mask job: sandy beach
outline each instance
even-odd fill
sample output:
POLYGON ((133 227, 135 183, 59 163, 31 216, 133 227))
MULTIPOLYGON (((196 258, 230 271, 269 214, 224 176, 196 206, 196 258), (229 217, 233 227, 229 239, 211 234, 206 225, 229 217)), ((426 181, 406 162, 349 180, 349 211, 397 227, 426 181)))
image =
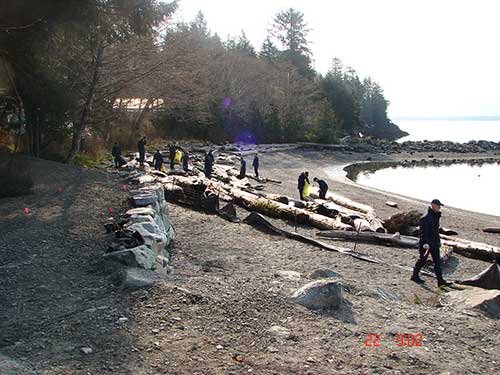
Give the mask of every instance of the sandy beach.
MULTIPOLYGON (((498 321, 476 312, 440 302, 443 292, 436 288, 434 279, 427 277, 424 287, 409 281, 411 271, 387 265, 412 267, 417 257, 417 250, 362 244, 357 245, 357 251, 379 258, 388 264, 373 264, 258 231, 248 225, 230 223, 218 217, 169 203, 170 216, 177 233, 172 252, 173 277, 149 289, 130 292, 113 287, 113 273, 100 259, 109 237, 104 236, 102 226, 111 200, 116 211, 126 211, 126 192, 121 190, 119 180, 112 174, 37 161, 37 183, 45 187, 32 196, 4 199, 0 207, 0 223, 5 232, 0 241, 0 253, 7 262, 0 267, 2 304, 0 310, 1 352, 25 366, 25 374, 204 374, 298 374, 302 375, 365 374, 494 374, 498 368, 497 351, 500 341, 498 321), (332 270, 344 286, 345 303, 339 311, 326 313, 311 311, 288 300, 290 292, 312 280, 310 274, 319 269, 332 270), (397 346, 397 333, 423 335, 422 347, 397 346), (72 187, 59 196, 53 193, 64 177, 69 184, 77 175, 82 188, 72 187), (37 204, 31 217, 25 217, 19 208, 31 202, 37 204), (380 346, 366 346, 367 334, 380 334, 380 346), (58 280, 47 285, 46 276, 58 274, 58 280), (92 354, 82 354, 81 347, 92 347, 92 354), (52 168, 52 175, 43 172, 52 168)), ((398 160, 427 157, 423 155, 374 155, 290 151, 261 155, 261 174, 281 180, 283 184, 266 184, 265 191, 297 196, 296 178, 302 170, 309 170, 311 175, 324 177, 350 163, 366 160, 398 160)), ((397 202, 401 210, 426 209, 426 202, 389 195, 349 183, 341 176, 335 178, 329 187, 339 194, 374 207, 380 217, 385 218, 399 210, 384 205, 387 199, 397 202)), ((444 207, 442 225, 456 230, 461 237, 500 246, 500 235, 482 233, 484 226, 500 226, 500 218, 444 207)), ((454 280, 470 277, 488 267, 490 263, 454 255, 444 268, 445 277, 454 280)), ((293 230, 293 223, 272 219, 275 225, 293 230)), ((300 226, 297 232, 314 236, 317 230, 300 226)), ((338 246, 352 248, 352 242, 337 241, 338 246)), ((238 215, 243 219, 248 213, 238 207, 238 215)), ((465 155, 471 159, 486 155, 465 155)), ((455 157, 448 154, 434 157, 455 157)))

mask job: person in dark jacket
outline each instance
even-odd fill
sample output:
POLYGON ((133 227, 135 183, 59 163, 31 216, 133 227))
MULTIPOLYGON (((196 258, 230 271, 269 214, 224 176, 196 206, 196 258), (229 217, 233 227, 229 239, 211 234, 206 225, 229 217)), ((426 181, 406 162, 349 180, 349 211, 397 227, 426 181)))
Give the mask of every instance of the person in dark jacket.
POLYGON ((156 150, 156 152, 153 157, 153 162, 156 170, 161 170, 164 160, 162 155, 159 150, 156 150))
POLYGON ((120 167, 121 151, 121 149, 119 145, 115 142, 113 147, 112 148, 112 155, 114 158, 115 167, 117 168, 120 167))
POLYGON ((246 162, 243 157, 241 157, 240 162, 240 173, 238 177, 240 179, 242 179, 246 177, 246 162))
POLYGON ((145 136, 144 136, 139 140, 138 144, 138 148, 139 156, 140 166, 143 166, 144 165, 145 155, 145 146, 147 142, 145 136))
POLYGON ((253 162, 252 164, 254 169, 255 175, 256 178, 259 179, 259 170, 258 172, 259 166, 259 159, 258 154, 256 154, 253 160, 253 162))
POLYGON ((413 273, 411 280, 420 284, 425 283, 419 276, 419 272, 426 262, 429 254, 432 256, 434 267, 434 269, 439 287, 452 284, 443 279, 440 257, 440 236, 439 231, 441 214, 440 210, 443 205, 438 199, 433 199, 427 213, 420 220, 420 230, 419 251, 420 255, 414 267, 413 273))
POLYGON ((316 176, 313 180, 313 181, 318 183, 319 187, 319 198, 322 199, 326 199, 326 194, 328 190, 328 186, 326 182, 324 180, 318 179, 316 176))
POLYGON ((306 181, 309 185, 310 184, 309 179, 309 175, 307 171, 301 173, 298 178, 298 188, 299 192, 300 200, 305 200, 303 196, 303 191, 306 181))
POLYGON ((168 147, 169 153, 170 169, 173 170, 174 170, 175 166, 174 162, 176 149, 176 146, 172 144, 169 144, 168 147))
POLYGON ((185 172, 188 172, 189 156, 187 152, 185 151, 184 151, 181 159, 182 163, 182 167, 185 172))
POLYGON ((204 164, 204 168, 206 177, 210 179, 211 178, 212 170, 214 162, 214 158, 211 151, 210 151, 205 155, 204 164))

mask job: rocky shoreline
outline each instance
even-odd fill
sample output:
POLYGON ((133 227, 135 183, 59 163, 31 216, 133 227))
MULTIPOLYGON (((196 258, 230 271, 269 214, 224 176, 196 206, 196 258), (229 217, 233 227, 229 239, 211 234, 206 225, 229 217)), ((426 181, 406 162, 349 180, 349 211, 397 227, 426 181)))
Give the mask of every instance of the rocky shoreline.
POLYGON ((400 166, 406 168, 433 166, 447 166, 455 164, 466 164, 471 166, 478 165, 500 163, 500 158, 496 157, 483 157, 485 158, 465 159, 458 158, 440 159, 433 158, 421 159, 406 159, 398 161, 379 161, 355 163, 349 165, 342 169, 347 173, 346 177, 351 180, 355 181, 358 175, 362 172, 374 172, 380 169, 396 167, 400 166))
POLYGON ((320 151, 334 151, 358 153, 377 153, 394 154, 407 153, 411 155, 417 153, 437 152, 466 154, 467 153, 480 153, 491 152, 500 153, 500 142, 486 141, 482 140, 478 141, 471 141, 467 143, 459 143, 448 141, 412 141, 398 142, 375 139, 363 139, 347 138, 342 140, 339 144, 330 145, 310 143, 300 143, 299 147, 306 149, 312 149, 320 151))

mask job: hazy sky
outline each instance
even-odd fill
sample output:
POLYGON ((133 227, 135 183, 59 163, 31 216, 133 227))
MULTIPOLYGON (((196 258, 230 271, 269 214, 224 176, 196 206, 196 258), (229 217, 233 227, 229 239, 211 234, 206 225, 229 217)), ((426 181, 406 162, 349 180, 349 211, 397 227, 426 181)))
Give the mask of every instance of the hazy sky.
POLYGON ((500 115, 500 0, 244 0, 180 0, 179 18, 190 21, 200 9, 205 14, 210 29, 225 39, 228 35, 237 36, 243 29, 257 50, 259 49, 275 14, 284 9, 293 7, 302 11, 310 29, 309 37, 316 70, 324 74, 329 68, 334 57, 340 57, 346 65, 354 67, 362 78, 369 75, 381 84, 390 103, 389 116, 437 116, 500 115))

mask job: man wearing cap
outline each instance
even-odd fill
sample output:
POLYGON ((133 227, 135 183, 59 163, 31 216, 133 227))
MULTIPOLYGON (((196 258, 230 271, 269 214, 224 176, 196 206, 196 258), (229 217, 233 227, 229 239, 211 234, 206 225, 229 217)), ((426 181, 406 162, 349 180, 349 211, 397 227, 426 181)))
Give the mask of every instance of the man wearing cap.
POLYGON ((419 248, 420 256, 415 265, 411 279, 413 281, 420 284, 425 282, 418 276, 421 269, 426 262, 429 252, 433 258, 434 269, 437 279, 439 288, 441 286, 452 285, 443 279, 440 258, 440 236, 439 231, 441 214, 440 210, 443 205, 438 199, 433 199, 427 213, 420 220, 420 235, 419 248))

